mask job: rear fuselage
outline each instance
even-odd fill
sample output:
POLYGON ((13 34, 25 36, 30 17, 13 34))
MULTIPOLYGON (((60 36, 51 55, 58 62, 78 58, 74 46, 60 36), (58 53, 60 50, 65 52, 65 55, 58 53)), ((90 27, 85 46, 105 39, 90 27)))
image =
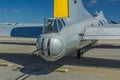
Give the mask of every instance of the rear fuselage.
POLYGON ((63 27, 58 33, 47 33, 43 34, 38 38, 37 43, 37 47, 38 49, 41 48, 41 50, 39 54, 46 60, 49 61, 55 61, 61 58, 67 54, 78 50, 79 49, 84 47, 92 43, 94 41, 86 40, 87 41, 83 40, 85 41, 82 40, 84 36, 84 33, 86 29, 86 27, 88 27, 92 25, 107 25, 107 22, 105 18, 103 17, 104 18, 100 18, 100 16, 96 16, 98 17, 94 17, 78 23, 68 26, 63 27), (41 52, 42 50, 42 54, 41 52))

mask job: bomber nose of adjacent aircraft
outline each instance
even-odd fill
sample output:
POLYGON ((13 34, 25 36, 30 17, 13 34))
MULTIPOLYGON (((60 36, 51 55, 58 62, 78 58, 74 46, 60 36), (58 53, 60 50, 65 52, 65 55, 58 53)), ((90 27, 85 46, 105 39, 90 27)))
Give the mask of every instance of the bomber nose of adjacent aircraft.
POLYGON ((63 49, 63 44, 62 40, 57 38, 53 38, 41 37, 42 38, 38 38, 37 43, 37 49, 41 49, 39 51, 39 55, 43 58, 48 61, 55 61, 63 57, 64 54, 62 53, 64 52, 63 49))

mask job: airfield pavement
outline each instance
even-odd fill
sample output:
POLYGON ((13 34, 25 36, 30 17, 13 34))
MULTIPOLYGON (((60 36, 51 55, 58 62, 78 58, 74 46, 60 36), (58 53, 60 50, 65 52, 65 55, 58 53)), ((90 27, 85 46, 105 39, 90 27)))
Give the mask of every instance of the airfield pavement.
POLYGON ((8 66, 0 66, 0 80, 120 80, 120 40, 118 41, 100 41, 95 45, 91 47, 93 47, 92 49, 89 45, 90 50, 89 50, 82 56, 84 57, 80 59, 76 59, 75 56, 75 54, 71 54, 55 62, 47 62, 40 58, 41 57, 31 56, 29 55, 31 52, 35 50, 35 45, 33 44, 10 44, 1 43, 0 46, 0 64, 11 64, 8 66), (68 71, 66 72, 56 71, 56 69, 67 69, 68 71), (105 44, 106 43, 108 44, 105 44))

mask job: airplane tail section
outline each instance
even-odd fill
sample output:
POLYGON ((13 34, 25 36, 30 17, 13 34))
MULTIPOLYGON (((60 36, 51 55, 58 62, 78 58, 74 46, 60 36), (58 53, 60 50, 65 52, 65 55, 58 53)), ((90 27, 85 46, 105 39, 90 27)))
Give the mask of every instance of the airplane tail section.
POLYGON ((57 18, 64 18, 64 20, 66 23, 66 25, 69 25, 74 24, 78 22, 80 22, 84 20, 92 17, 87 11, 84 7, 82 3, 82 0, 54 0, 54 17, 57 18))

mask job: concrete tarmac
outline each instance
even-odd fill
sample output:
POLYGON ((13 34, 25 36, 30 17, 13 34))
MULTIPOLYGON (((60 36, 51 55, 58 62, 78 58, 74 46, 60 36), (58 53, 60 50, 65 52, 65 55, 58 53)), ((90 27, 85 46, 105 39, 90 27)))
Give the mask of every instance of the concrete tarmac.
POLYGON ((9 66, 0 66, 0 80, 120 80, 120 41, 114 41, 116 42, 111 41, 107 42, 106 40, 107 44, 105 44, 105 41, 100 41, 94 46, 89 46, 90 51, 89 49, 84 55, 83 58, 79 59, 76 59, 75 56, 76 56, 75 53, 69 55, 55 62, 48 62, 44 61, 41 57, 32 56, 28 55, 33 51, 35 50, 35 45, 19 44, 0 44, 0 64, 4 63, 9 64, 13 64, 9 66), (56 69, 68 69, 68 72, 57 72, 56 69), (92 47, 94 48, 91 48, 92 47))

